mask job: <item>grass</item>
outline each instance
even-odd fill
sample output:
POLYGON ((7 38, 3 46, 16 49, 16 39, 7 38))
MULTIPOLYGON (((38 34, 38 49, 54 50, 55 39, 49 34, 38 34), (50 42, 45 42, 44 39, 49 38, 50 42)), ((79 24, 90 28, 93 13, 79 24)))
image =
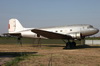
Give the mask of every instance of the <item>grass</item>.
MULTIPOLYGON (((0 44, 17 44, 18 42, 16 37, 0 37, 0 44)), ((42 39, 41 38, 40 43, 45 44, 66 44, 60 39, 42 39)), ((22 38, 22 43, 25 44, 37 44, 38 43, 38 39, 26 38, 22 38)), ((75 41, 78 43, 80 43, 80 41, 75 41)))
MULTIPOLYGON (((95 51, 89 52, 87 53, 88 50, 85 51, 85 48, 83 51, 84 46, 83 48, 79 50, 79 49, 76 51, 64 51, 59 49, 61 48, 62 50, 62 45, 59 44, 61 44, 65 45, 63 41, 62 40, 48 39, 49 40, 45 39, 41 39, 42 46, 43 45, 48 45, 45 47, 41 47, 39 51, 39 48, 37 52, 43 53, 41 54, 41 55, 33 54, 23 54, 23 53, 18 55, 16 54, 13 55, 17 55, 13 60, 6 63, 5 66, 18 66, 18 63, 22 61, 25 61, 26 60, 30 62, 33 61, 37 62, 33 64, 38 64, 39 66, 43 66, 46 64, 43 62, 47 62, 48 66, 58 65, 60 61, 61 64, 72 64, 74 62, 76 65, 79 61, 80 62, 79 64, 83 63, 85 62, 87 66, 87 63, 88 62, 89 62, 91 61, 91 63, 93 63, 92 60, 90 60, 89 59, 93 58, 96 62, 97 62, 96 59, 98 59, 98 56, 95 60, 95 57, 92 57, 84 56, 85 54, 88 55, 86 54, 91 53, 95 52, 94 53, 93 55, 96 55, 94 54, 99 53, 97 52, 95 53, 96 49, 95 51), (49 54, 51 53, 55 53, 53 55, 49 54), (57 56, 56 55, 55 57, 56 53, 58 53, 57 56), (84 60, 85 60, 87 61, 86 63, 84 60), (45 61, 43 60, 44 58, 45 60, 45 61), (86 60, 89 60, 90 61, 88 61, 86 60), (46 55, 44 54, 46 54, 48 55, 46 55), (73 53, 74 52, 76 53, 73 53), (83 54, 80 54, 81 53, 83 54), (42 54, 43 54, 45 55, 43 55, 42 54), (77 55, 78 54, 80 55, 77 55), (37 60, 34 60, 35 59, 37 60)), ((17 42, 16 38, 10 37, 11 38, 5 37, 1 37, 0 40, 0 44, 8 45, 9 44, 17 44, 17 42)), ((26 38, 22 38, 23 45, 24 44, 33 44, 33 41, 36 39, 26 38)), ((32 46, 30 46, 26 49, 29 50, 30 51, 31 49, 31 52, 35 51, 35 49, 32 49, 33 47, 30 49, 28 48, 32 46)), ((90 51, 91 49, 96 48, 97 50, 97 46, 95 47, 91 47, 90 46, 90 51)), ((7 45, 8 49, 12 49, 13 47, 10 46, 9 48, 7 45)), ((18 48, 16 49, 15 49, 15 46, 13 51, 18 50, 19 52, 18 48)), ((94 63, 97 64, 98 66, 100 65, 99 63, 94 63)), ((80 41, 77 41, 78 45, 80 41)), ((80 66, 85 66, 84 64, 80 66)), ((25 52, 27 50, 25 49, 24 49, 25 52)), ((7 49, 5 46, 3 47, 7 49)), ((27 47, 25 46, 26 47, 21 47, 23 48, 27 47)), ((34 42, 37 43, 37 41, 34 42)), ((25 64, 23 62, 21 63, 25 64)), ((100 48, 99 46, 98 48, 100 48)), ((99 49, 98 51, 100 51, 99 49)), ((2 47, 1 48, 2 50, 2 47)))
POLYGON ((4 55, 8 54, 6 55, 12 55, 12 54, 16 57, 13 59, 12 60, 12 61, 6 63, 4 66, 67 66, 65 65, 70 66, 89 66, 94 65, 92 66, 99 65, 100 65, 99 61, 100 57, 99 54, 100 56, 100 48, 96 48, 95 46, 91 47, 86 47, 85 49, 85 47, 77 49, 67 50, 63 50, 63 46, 56 46, 58 47, 54 46, 58 44, 53 45, 55 44, 52 44, 50 47, 50 43, 48 47, 48 45, 46 46, 42 46, 41 48, 23 45, 23 47, 12 47, 11 48, 12 44, 9 49, 8 44, 7 46, 3 45, 5 46, 1 46, 1 49, 3 52, 2 47, 3 49, 7 48, 6 49, 8 48, 10 53, 5 52, 7 53, 5 54, 4 52, 0 54, 2 54, 2 57, 4 55), (15 53, 12 53, 12 51, 16 52, 15 53), (22 50, 19 49, 24 49, 22 50), (17 53, 19 54, 14 54, 17 53), (24 52, 26 53, 23 53, 24 52))
POLYGON ((11 61, 6 63, 5 66, 18 66, 18 62, 20 62, 20 61, 25 59, 21 57, 16 57, 15 59, 11 61))
MULTIPOLYGON (((39 56, 43 56, 43 55, 31 54, 21 54, 20 56, 16 57, 11 61, 8 62, 3 65, 6 66, 18 66, 18 64, 19 62, 24 60, 27 59, 29 58, 27 57, 33 56, 34 57, 39 56)), ((42 66, 42 65, 41 64, 41 66, 42 66)))
MULTIPOLYGON (((17 40, 17 38, 15 37, 0 37, 0 44, 14 44, 18 43, 17 40)), ((45 44, 64 44, 64 42, 60 39, 42 39, 41 38, 40 43, 45 44)), ((38 43, 38 39, 26 38, 22 38, 22 43, 25 44, 33 44, 34 42, 34 44, 38 43)), ((86 40, 100 40, 100 38, 96 37, 94 37, 88 38, 90 37, 86 38, 86 40)), ((79 44, 81 42, 77 40, 76 39, 76 43, 79 44)))
POLYGON ((3 65, 8 66, 18 66, 18 63, 23 60, 25 60, 25 57, 26 59, 28 55, 26 54, 22 54, 18 55, 18 57, 16 57, 11 61, 10 61, 3 65))

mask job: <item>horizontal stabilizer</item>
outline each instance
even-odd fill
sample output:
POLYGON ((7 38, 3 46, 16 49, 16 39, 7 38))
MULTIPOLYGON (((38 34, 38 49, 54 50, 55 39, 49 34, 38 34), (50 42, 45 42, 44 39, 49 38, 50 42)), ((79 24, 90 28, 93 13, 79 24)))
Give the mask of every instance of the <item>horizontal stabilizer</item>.
POLYGON ((2 35, 11 36, 21 36, 21 33, 5 33, 2 35))

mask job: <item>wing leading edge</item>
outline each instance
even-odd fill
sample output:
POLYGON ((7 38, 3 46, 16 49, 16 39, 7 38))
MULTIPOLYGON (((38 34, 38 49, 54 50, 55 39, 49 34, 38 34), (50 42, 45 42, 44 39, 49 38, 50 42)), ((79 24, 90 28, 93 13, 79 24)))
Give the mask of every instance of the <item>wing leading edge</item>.
POLYGON ((73 38, 71 36, 58 33, 56 33, 48 31, 37 29, 32 29, 34 30, 30 30, 33 32, 44 37, 51 39, 68 39, 73 38))

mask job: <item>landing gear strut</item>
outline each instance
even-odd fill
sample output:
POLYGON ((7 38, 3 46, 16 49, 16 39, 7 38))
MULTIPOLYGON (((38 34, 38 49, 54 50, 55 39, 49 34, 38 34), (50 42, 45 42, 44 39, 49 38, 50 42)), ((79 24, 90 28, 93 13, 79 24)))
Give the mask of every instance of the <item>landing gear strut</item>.
POLYGON ((40 44, 41 38, 37 39, 34 39, 33 44, 37 44, 36 46, 41 47, 41 42, 40 44), (35 42, 36 42, 37 43, 35 43, 35 42))
POLYGON ((71 43, 68 39, 68 42, 64 41, 64 40, 62 41, 66 42, 66 47, 65 45, 64 49, 72 49, 76 48, 76 42, 75 44, 74 39, 71 43))
POLYGON ((22 47, 22 42, 21 38, 23 37, 17 37, 18 44, 19 43, 22 47))

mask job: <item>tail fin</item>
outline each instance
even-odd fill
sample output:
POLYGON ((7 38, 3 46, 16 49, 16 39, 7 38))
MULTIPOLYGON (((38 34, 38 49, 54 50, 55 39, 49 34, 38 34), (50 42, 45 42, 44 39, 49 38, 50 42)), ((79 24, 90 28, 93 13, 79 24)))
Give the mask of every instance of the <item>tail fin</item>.
POLYGON ((17 32, 23 30, 23 27, 20 22, 16 19, 10 19, 9 22, 8 29, 9 33, 12 33, 17 32))

